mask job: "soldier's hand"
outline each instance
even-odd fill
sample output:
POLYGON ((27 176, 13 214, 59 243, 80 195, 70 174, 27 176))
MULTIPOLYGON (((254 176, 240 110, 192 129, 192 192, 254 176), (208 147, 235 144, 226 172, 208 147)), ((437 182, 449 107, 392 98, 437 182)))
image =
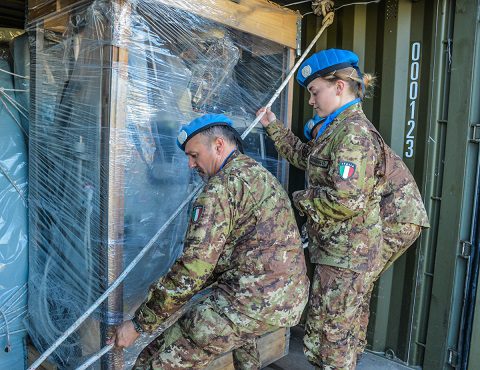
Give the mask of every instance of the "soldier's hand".
POLYGON ((133 325, 132 321, 128 320, 121 324, 116 330, 115 334, 108 342, 108 344, 114 343, 116 347, 125 348, 131 346, 136 340, 140 335, 135 329, 134 325, 133 325))
POLYGON ((260 124, 261 123, 263 127, 266 127, 271 123, 276 120, 276 117, 274 113, 268 108, 262 107, 257 111, 256 116, 259 116, 262 112, 266 112, 260 120, 260 124))

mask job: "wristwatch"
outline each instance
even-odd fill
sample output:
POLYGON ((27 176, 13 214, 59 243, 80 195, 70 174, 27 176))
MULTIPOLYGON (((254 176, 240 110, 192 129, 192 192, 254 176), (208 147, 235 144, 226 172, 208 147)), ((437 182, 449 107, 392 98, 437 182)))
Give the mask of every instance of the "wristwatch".
POLYGON ((144 333, 144 331, 140 324, 137 322, 136 317, 133 317, 131 320, 132 323, 136 332, 140 334, 144 333))

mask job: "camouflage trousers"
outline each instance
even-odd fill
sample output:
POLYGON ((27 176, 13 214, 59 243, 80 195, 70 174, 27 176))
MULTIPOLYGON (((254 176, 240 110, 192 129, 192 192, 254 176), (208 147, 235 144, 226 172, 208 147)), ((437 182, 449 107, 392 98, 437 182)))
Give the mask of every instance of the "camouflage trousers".
POLYGON ((174 326, 172 326, 148 345, 140 354, 133 368, 137 370, 205 369, 215 358, 224 353, 233 350, 233 354, 235 369, 249 370, 260 369, 260 361, 256 343, 256 337, 277 328, 260 322, 238 312, 233 318, 230 312, 228 318, 217 305, 212 297, 192 307, 174 326))
POLYGON ((313 278, 306 324, 304 342, 304 351, 309 361, 319 369, 332 370, 352 370, 356 368, 357 355, 364 351, 366 343, 366 332, 368 324, 370 299, 375 282, 383 271, 387 269, 418 237, 421 230, 420 226, 409 224, 395 224, 384 228, 382 251, 381 257, 373 271, 357 272, 347 269, 325 265, 316 265, 313 278))

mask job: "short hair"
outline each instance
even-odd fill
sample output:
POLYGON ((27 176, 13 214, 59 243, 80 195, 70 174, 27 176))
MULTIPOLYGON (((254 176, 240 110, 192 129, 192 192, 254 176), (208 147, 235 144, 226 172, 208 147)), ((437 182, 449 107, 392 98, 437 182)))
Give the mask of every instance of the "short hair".
POLYGON ((214 141, 218 137, 222 137, 229 143, 233 145, 238 146, 238 134, 236 135, 233 131, 234 129, 228 126, 222 125, 215 125, 203 130, 200 134, 204 136, 211 141, 214 141))

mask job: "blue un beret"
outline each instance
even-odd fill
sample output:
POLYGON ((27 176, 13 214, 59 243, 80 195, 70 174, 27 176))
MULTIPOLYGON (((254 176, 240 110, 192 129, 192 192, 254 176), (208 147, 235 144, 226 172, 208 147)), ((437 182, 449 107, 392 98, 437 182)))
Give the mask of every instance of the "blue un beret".
POLYGON ((305 137, 309 140, 312 140, 312 132, 314 129, 316 127, 321 123, 325 121, 325 118, 318 116, 318 114, 315 114, 314 117, 307 121, 305 125, 304 126, 304 133, 305 137))
POLYGON ((360 72, 358 68, 358 56, 351 51, 339 49, 326 49, 328 50, 323 50, 314 54, 302 63, 297 74, 297 80, 300 85, 306 88, 310 82, 319 77, 322 77, 334 71, 349 67, 355 68, 360 76, 360 72))
POLYGON ((213 126, 224 126, 233 128, 233 122, 226 116, 222 114, 206 114, 193 120, 189 123, 180 127, 179 133, 177 137, 177 145, 180 149, 184 151, 186 143, 194 136, 199 133, 213 126))

